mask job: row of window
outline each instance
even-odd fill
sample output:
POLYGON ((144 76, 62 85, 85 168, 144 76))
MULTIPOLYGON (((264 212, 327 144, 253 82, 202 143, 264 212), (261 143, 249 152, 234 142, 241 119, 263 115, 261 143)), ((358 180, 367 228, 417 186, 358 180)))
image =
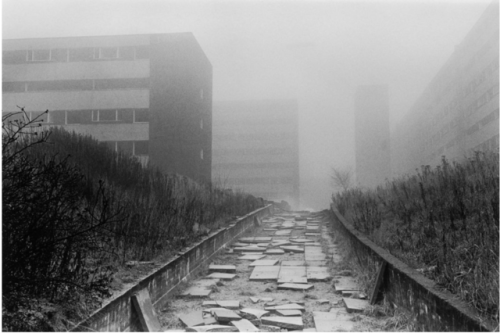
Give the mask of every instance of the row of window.
POLYGON ((102 110, 72 110, 68 111, 64 110, 51 111, 47 112, 27 112, 26 116, 21 112, 15 112, 8 120, 18 120, 24 121, 36 119, 45 123, 57 125, 78 124, 89 124, 99 122, 108 123, 112 122, 125 123, 138 123, 149 122, 149 109, 104 109, 102 110))
POLYGON ((230 149, 226 149, 222 148, 213 150, 213 155, 228 155, 232 156, 259 155, 291 155, 294 151, 289 147, 283 146, 285 147, 265 148, 267 147, 250 148, 230 149))
POLYGON ((222 163, 214 164, 213 167, 219 169, 227 169, 231 170, 242 169, 247 169, 251 170, 258 169, 280 169, 278 170, 288 169, 293 167, 293 163, 287 163, 279 162, 273 163, 269 162, 267 163, 222 163))
POLYGON ((293 179, 289 177, 250 177, 246 178, 240 178, 228 179, 228 183, 232 185, 244 185, 265 184, 269 185, 276 184, 293 184, 293 179))
POLYGON ((3 51, 3 64, 18 64, 27 63, 50 62, 74 62, 106 60, 126 60, 149 59, 150 55, 150 48, 146 45, 141 46, 102 47, 68 48, 41 49, 31 50, 25 50, 3 51))
POLYGON ((123 153, 136 156, 149 155, 149 143, 148 139, 143 141, 104 141, 104 143, 114 151, 123 152, 123 153))
POLYGON ((20 82, 3 82, 2 89, 3 93, 39 92, 48 91, 81 91, 104 90, 142 89, 149 89, 150 82, 149 78, 122 78, 118 79, 93 79, 71 80, 34 81, 20 82))

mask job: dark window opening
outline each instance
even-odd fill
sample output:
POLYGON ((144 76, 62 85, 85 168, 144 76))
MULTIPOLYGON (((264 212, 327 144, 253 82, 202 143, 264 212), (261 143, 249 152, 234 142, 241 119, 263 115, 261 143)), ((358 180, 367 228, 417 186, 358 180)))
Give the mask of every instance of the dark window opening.
POLYGON ((50 123, 53 124, 62 125, 66 123, 66 111, 50 111, 50 117, 49 115, 50 121, 50 123))
POLYGON ((148 155, 149 153, 149 148, 148 150, 149 145, 149 141, 135 141, 135 155, 148 155))
POLYGON ((119 58, 125 60, 134 60, 135 54, 135 48, 130 46, 131 47, 120 47, 119 50, 119 58))
POLYGON ((120 152, 131 155, 133 154, 133 141, 117 141, 117 147, 120 152))
POLYGON ((68 50, 66 49, 53 49, 51 52, 51 59, 52 61, 61 62, 67 62, 68 58, 68 50))
POLYGON ((138 59, 149 59, 150 57, 150 50, 149 46, 138 46, 136 47, 136 51, 135 58, 138 59))
POLYGON ((67 111, 67 123, 70 124, 87 124, 91 123, 91 118, 92 110, 74 110, 70 111, 67 111))
POLYGON ((21 51, 3 51, 2 62, 5 64, 14 64, 25 63, 27 59, 27 51, 23 50, 21 51))
POLYGON ((103 141, 103 142, 107 147, 113 151, 116 151, 116 141, 103 141))
POLYGON ((11 92, 25 92, 25 82, 3 82, 2 86, 2 90, 4 93, 11 92))
POLYGON ((95 80, 95 90, 120 89, 140 89, 149 87, 149 78, 128 78, 126 79, 107 79, 95 80))
POLYGON ((114 59, 118 58, 118 48, 116 47, 109 47, 105 48, 100 48, 99 51, 99 59, 114 59))
POLYGON ((28 91, 42 91, 61 90, 65 91, 70 90, 92 90, 92 80, 61 80, 57 81, 38 81, 28 82, 28 91))
POLYGON ((136 109, 134 113, 135 113, 135 116, 134 121, 137 122, 149 122, 149 110, 147 109, 136 109))
POLYGON ((29 60, 36 61, 50 61, 51 59, 50 54, 50 50, 33 50, 32 53, 32 58, 29 60))
POLYGON ((116 110, 99 110, 99 120, 100 122, 107 121, 116 121, 116 110))
POLYGON ((133 115, 134 110, 132 109, 120 109, 122 110, 118 110, 118 121, 126 122, 128 123, 132 123, 133 121, 134 113, 133 115))
POLYGON ((77 48, 75 49, 70 49, 69 52, 69 61, 89 61, 94 60, 94 48, 77 48))

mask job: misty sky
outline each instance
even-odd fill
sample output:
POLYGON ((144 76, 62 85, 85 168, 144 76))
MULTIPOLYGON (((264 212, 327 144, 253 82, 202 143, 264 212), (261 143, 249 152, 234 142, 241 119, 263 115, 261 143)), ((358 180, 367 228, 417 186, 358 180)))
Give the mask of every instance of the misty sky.
POLYGON ((389 85, 391 124, 394 128, 474 24, 491 0, 407 1, 358 1, 270 0, 234 1, 104 0, 2 0, 3 14, 2 38, 19 38, 110 35, 118 34, 192 32, 212 63, 214 100, 297 98, 299 107, 299 139, 302 199, 305 208, 326 208, 332 191, 329 182, 330 167, 354 167, 354 120, 353 97, 356 86, 362 84, 385 84, 389 85))

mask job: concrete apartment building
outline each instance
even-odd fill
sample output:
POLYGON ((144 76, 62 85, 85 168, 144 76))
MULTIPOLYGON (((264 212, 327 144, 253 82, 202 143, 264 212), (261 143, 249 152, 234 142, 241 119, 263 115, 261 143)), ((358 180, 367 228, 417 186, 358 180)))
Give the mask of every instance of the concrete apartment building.
POLYGON ((355 96, 355 134, 356 184, 363 187, 374 187, 383 183, 386 178, 390 178, 391 172, 389 110, 388 86, 384 85, 365 85, 358 87, 355 96))
POLYGON ((422 165, 438 166, 443 155, 449 160, 458 160, 467 156, 474 150, 499 149, 499 72, 499 1, 493 1, 444 65, 431 82, 392 135, 392 167, 394 176, 413 172, 422 165))
POLYGON ((299 201, 299 168, 297 103, 293 100, 263 100, 261 101, 215 101, 213 107, 213 181, 235 190, 241 190, 265 199, 278 201, 285 200, 294 207, 298 207, 299 201))
POLYGON ((212 101, 212 65, 191 33, 163 34, 25 39, 3 40, 3 113, 20 111, 17 106, 24 107, 31 117, 49 109, 48 116, 43 118, 48 126, 61 126, 70 131, 90 135, 100 141, 105 142, 113 149, 131 153, 144 163, 148 161, 163 171, 181 174, 201 182, 211 181, 212 101))

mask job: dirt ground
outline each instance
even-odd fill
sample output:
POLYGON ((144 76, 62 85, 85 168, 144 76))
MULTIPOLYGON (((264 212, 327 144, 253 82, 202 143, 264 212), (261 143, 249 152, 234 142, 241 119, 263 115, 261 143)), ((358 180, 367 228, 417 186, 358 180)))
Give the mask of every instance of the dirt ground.
MULTIPOLYGON (((237 276, 231 281, 220 281, 209 296, 204 298, 173 298, 161 309, 157 309, 160 322, 164 330, 175 331, 184 331, 185 325, 179 320, 179 316, 203 309, 202 305, 203 301, 212 300, 240 300, 240 308, 251 308, 264 310, 265 302, 253 303, 249 297, 270 298, 278 305, 296 302, 303 302, 305 309, 302 315, 304 329, 314 331, 315 325, 313 318, 313 311, 329 312, 333 308, 345 308, 341 295, 335 289, 333 285, 337 273, 341 271, 345 273, 347 268, 348 275, 355 275, 355 273, 349 274, 349 263, 342 260, 341 253, 335 250, 335 238, 329 225, 323 216, 303 213, 299 214, 286 214, 281 216, 292 221, 296 218, 302 221, 312 216, 321 221, 322 230, 320 235, 312 238, 321 244, 322 252, 328 254, 327 263, 332 279, 324 282, 308 282, 315 287, 307 291, 279 290, 277 281, 249 281, 253 268, 249 266, 252 261, 248 260, 239 260, 240 253, 226 253, 218 256, 211 264, 235 265, 237 276)), ((376 305, 367 307, 364 311, 349 313, 350 320, 354 323, 352 331, 392 331, 405 330, 404 326, 398 324, 398 319, 387 315, 388 311, 382 306, 376 305)), ((266 236, 284 240, 295 237, 306 238, 304 229, 292 229, 290 236, 275 236, 273 231, 263 231, 267 226, 264 222, 260 227, 242 237, 266 236)), ((266 255, 265 260, 291 261, 293 260, 304 261, 304 253, 293 253, 287 252, 282 255, 266 255)), ((209 274, 208 267, 199 275, 204 276, 209 274)), ((280 331, 288 331, 284 327, 280 331)))

